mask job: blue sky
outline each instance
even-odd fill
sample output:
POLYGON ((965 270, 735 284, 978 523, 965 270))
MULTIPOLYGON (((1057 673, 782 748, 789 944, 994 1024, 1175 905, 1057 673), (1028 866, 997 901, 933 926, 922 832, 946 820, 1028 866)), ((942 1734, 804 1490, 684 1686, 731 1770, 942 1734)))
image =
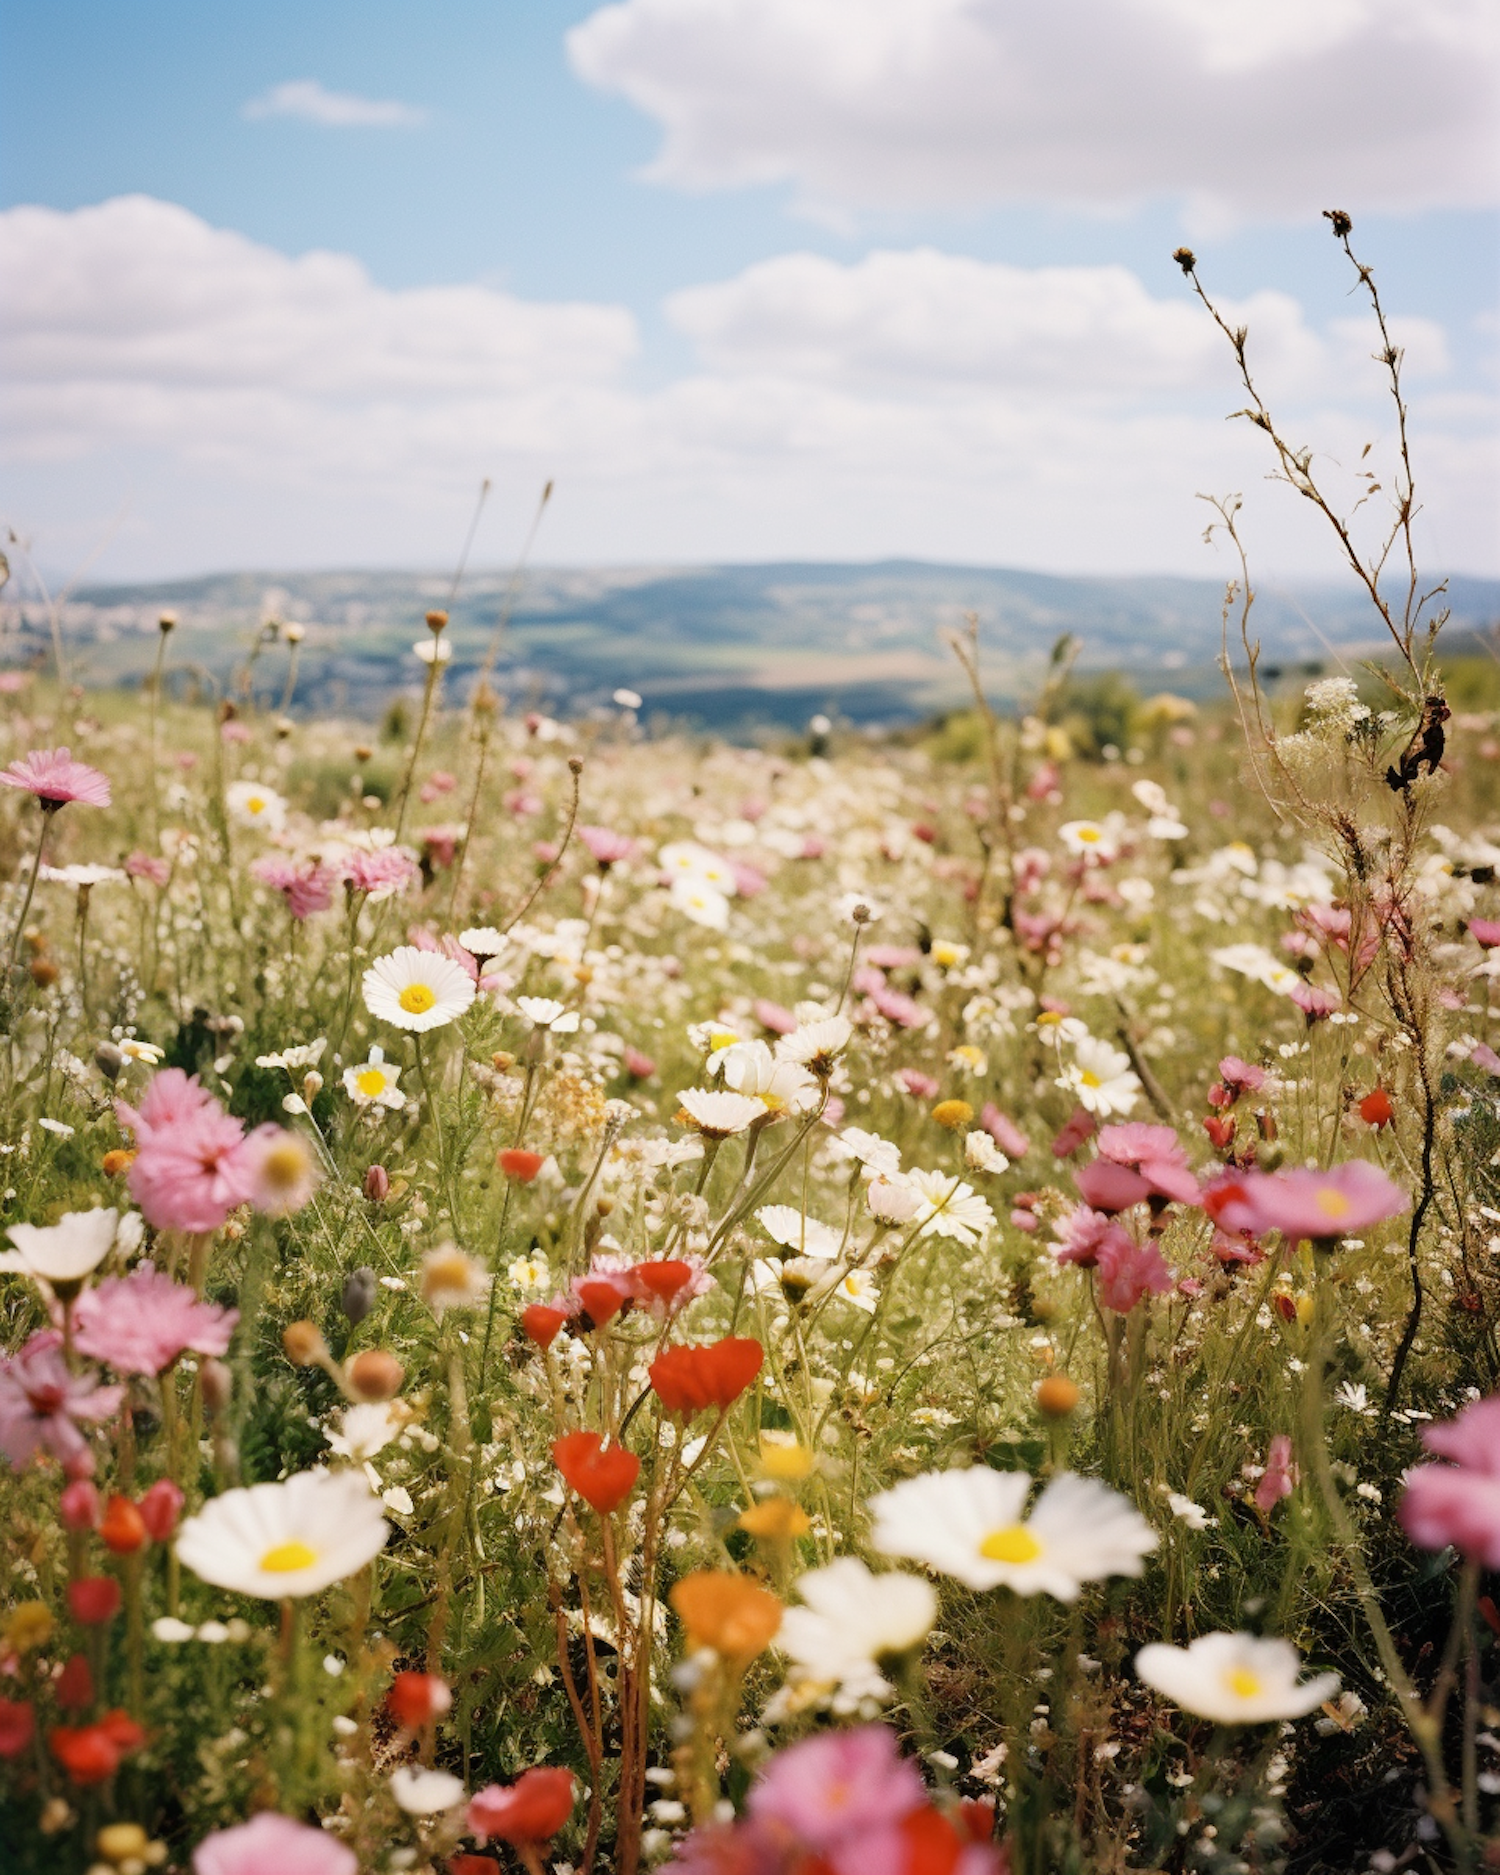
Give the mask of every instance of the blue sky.
MULTIPOLYGON (((1495 314, 1500 250, 1494 162, 1475 164, 1476 84, 1494 89, 1495 34, 1464 0, 1431 0, 1471 41, 1409 51, 1387 0, 1304 0, 1229 43, 1212 0, 1060 0, 1053 39, 1013 0, 634 0, 613 9, 549 0, 79 4, 10 0, 0 139, 0 241, 34 286, 8 314, 13 445, 0 475, 0 511, 58 565, 111 524, 104 572, 439 558, 463 489, 492 473, 514 524, 545 473, 560 475, 551 558, 589 561, 919 555, 1069 568, 1202 571, 1195 477, 1247 479, 1265 464, 1218 432, 1234 391, 1227 369, 1178 341, 1182 285, 1169 251, 1188 238, 1218 291, 1261 308, 1290 405, 1335 448, 1382 419, 1338 326, 1355 312, 1318 206, 1336 189, 1395 311, 1412 320, 1413 393, 1438 435, 1429 510, 1436 551, 1464 571, 1500 570, 1494 543, 1495 314), (298 80, 406 121, 331 123, 265 106, 298 80), (328 305, 275 262, 318 250, 352 258, 369 290, 342 282, 328 305), (949 307, 958 323, 1016 318, 1010 356, 974 341, 955 365, 943 341, 949 307), (1419 134, 1397 153, 1370 120, 1405 84, 1419 134), (1041 330, 1077 325, 1078 356, 1027 374, 1041 330), (429 320, 423 289, 478 288, 451 329, 429 320), (369 364, 330 393, 317 380, 329 349, 369 364), (162 206, 110 224, 85 212, 124 196, 162 206), (1088 103, 1089 83, 1128 99, 1117 120, 1088 103), (258 325, 225 317, 224 295, 261 307, 258 325), (1187 59, 1192 85, 1163 73, 1162 47, 1187 59), (1123 325, 1107 304, 1128 277, 1135 300, 1123 325), (556 345, 557 307, 575 308, 578 330, 556 345), (201 296, 219 309, 197 328, 181 311, 201 296)), ((1316 570, 1322 548, 1300 519, 1268 505, 1263 549, 1284 568, 1316 570)))

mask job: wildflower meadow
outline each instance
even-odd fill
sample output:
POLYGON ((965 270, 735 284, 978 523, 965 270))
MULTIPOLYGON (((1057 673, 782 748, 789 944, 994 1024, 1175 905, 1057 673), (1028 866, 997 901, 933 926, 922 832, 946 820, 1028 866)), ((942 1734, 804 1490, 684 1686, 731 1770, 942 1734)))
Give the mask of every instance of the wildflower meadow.
MULTIPOLYGON (((985 623, 952 636, 974 707, 932 729, 875 740, 825 724, 749 748, 642 730, 638 696, 569 724, 452 681, 444 612, 413 623, 420 702, 384 726, 296 717, 294 635, 224 694, 172 700, 173 620, 141 690, 81 695, 52 668, 3 676, 0 1178, 0 1864, 9 1874, 527 1875, 1009 1875, 1494 1868, 1500 1801, 1500 1344, 1500 1058, 1490 988, 1500 970, 1500 710, 1450 697, 1435 593, 1416 569, 1410 457, 1353 520, 1260 399, 1251 337, 1223 322, 1272 469, 1329 524, 1329 551, 1367 590, 1379 656, 1273 682, 1255 656, 1252 568, 1238 560, 1225 603, 1225 702, 1137 704, 1123 745, 1097 743, 1061 644, 1044 688, 1011 712, 988 702, 985 623)), ((1379 356, 1405 431, 1399 348, 1379 356)), ((1233 499, 1209 518, 1238 556, 1233 499)))

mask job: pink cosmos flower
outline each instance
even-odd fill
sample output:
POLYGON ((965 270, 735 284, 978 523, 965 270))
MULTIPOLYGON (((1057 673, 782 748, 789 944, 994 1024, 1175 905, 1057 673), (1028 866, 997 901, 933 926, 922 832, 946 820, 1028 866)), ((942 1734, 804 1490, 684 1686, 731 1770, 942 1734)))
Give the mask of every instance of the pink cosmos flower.
POLYGON ((150 855, 142 851, 135 851, 128 856, 124 864, 124 869, 129 876, 148 880, 158 887, 165 887, 170 879, 171 871, 170 863, 163 857, 150 855))
POLYGON ((97 1423, 115 1414, 126 1391, 122 1386, 99 1386, 93 1377, 70 1373, 61 1351, 62 1334, 50 1329, 34 1333, 17 1354, 9 1358, 0 1355, 0 1447, 16 1470, 24 1469, 38 1450, 46 1450, 71 1470, 85 1474, 93 1469, 93 1455, 76 1422, 97 1423))
POLYGON ((874 1725, 816 1735, 776 1753, 748 1795, 747 1810, 754 1822, 782 1826, 814 1853, 826 1856, 839 1875, 895 1875, 906 1866, 905 1846, 898 1827, 902 1819, 922 1805, 925 1791, 916 1769, 900 1755, 892 1732, 874 1725))
POLYGON ((220 733, 222 742, 228 745, 248 745, 253 739, 253 734, 248 726, 234 719, 225 721, 221 726, 220 733))
POLYGON ((1290 1000, 1302 1010, 1309 1024, 1326 1018, 1336 1012, 1341 1006, 1341 998, 1336 994, 1312 985, 1300 983, 1293 987, 1289 993, 1290 1000))
POLYGON ((119 1373, 158 1376, 187 1349, 210 1357, 224 1355, 239 1319, 238 1311, 201 1301, 190 1286, 174 1282, 147 1260, 122 1278, 107 1278, 81 1296, 75 1308, 75 1344, 82 1353, 106 1362, 119 1373))
POLYGON ((251 863, 250 873, 261 883, 283 894, 289 911, 299 922, 316 912, 328 909, 332 901, 332 889, 336 875, 315 864, 299 865, 273 855, 265 855, 251 863))
POLYGON ((1098 1295, 1101 1302, 1115 1313, 1128 1314, 1148 1294, 1162 1294, 1170 1291, 1175 1283, 1172 1271, 1154 1244, 1138 1245, 1116 1226, 1099 1244, 1096 1257, 1098 1295))
POLYGON ((422 785, 419 795, 420 800, 425 804, 431 804, 443 796, 453 791, 456 785, 456 778, 450 771, 434 771, 422 785))
POLYGON ((1138 1122, 1128 1122, 1102 1128, 1096 1141, 1099 1158, 1118 1168, 1128 1168, 1144 1182, 1148 1195, 1195 1205, 1201 1196, 1198 1184, 1186 1165, 1185 1150, 1172 1127, 1138 1122))
POLYGON ((1264 1088, 1267 1078, 1265 1070, 1248 1063, 1236 1056, 1231 1055, 1221 1059, 1218 1065, 1219 1076, 1233 1099, 1246 1092, 1257 1092, 1264 1088))
POLYGON ((1271 1440, 1267 1455, 1267 1462, 1254 1494, 1254 1504, 1264 1515, 1268 1515, 1278 1502, 1290 1495, 1299 1481, 1300 1475, 1292 1456, 1293 1450, 1291 1438, 1285 1434, 1277 1434, 1271 1440))
POLYGON ((195 1078, 173 1069, 155 1075, 138 1110, 116 1101, 116 1113, 121 1125, 135 1132, 138 1150, 127 1177, 130 1193, 152 1227, 204 1234, 219 1229, 232 1210, 251 1199, 251 1167, 245 1151, 244 1129, 195 1078))
POLYGON ((1085 1268, 1095 1268, 1101 1245, 1115 1238, 1131 1241, 1116 1220, 1084 1204, 1075 1207, 1061 1218, 1054 1228, 1058 1241, 1054 1251, 1057 1262, 1085 1268))
POLYGON ((898 1027, 916 1029, 924 1026, 930 1021, 930 1013, 912 998, 883 984, 870 992, 870 999, 881 1016, 898 1027))
POLYGON ((980 1116, 980 1126, 989 1134, 1004 1153, 1013 1160, 1021 1159, 1030 1151, 1030 1141, 1017 1125, 992 1103, 985 1103, 980 1116))
POLYGON ((797 1018, 790 1010, 768 999, 761 998, 755 1001, 752 1008, 752 1014, 761 1027, 778 1036, 791 1034, 798 1026, 797 1018))
POLYGON ((323 1830, 271 1812, 263 1812, 245 1823, 213 1834, 200 1843, 193 1856, 193 1875, 283 1875, 357 1875, 357 1859, 353 1851, 323 1830))
POLYGON ((1427 1428, 1422 1439, 1428 1450, 1454 1463, 1447 1465, 1419 1465, 1409 1472, 1397 1515, 1410 1538, 1421 1547, 1437 1551, 1450 1545, 1489 1568, 1500 1568, 1500 1395, 1493 1395, 1467 1406, 1454 1420, 1427 1428))
POLYGON ((611 829, 597 826, 580 826, 577 830, 578 836, 601 869, 607 869, 614 864, 626 861, 634 857, 638 849, 634 840, 611 829))
POLYGON ((345 856, 340 863, 339 873, 354 892, 388 895, 404 891, 421 877, 420 865, 404 848, 388 847, 371 853, 357 852, 345 856))
POLYGON ((447 868, 454 864, 459 846, 464 836, 464 828, 450 823, 424 829, 421 835, 424 853, 430 865, 436 868, 447 868))
POLYGON ((1070 1157, 1097 1131, 1097 1120, 1081 1106, 1077 1106, 1051 1143, 1051 1150, 1055 1158, 1062 1160, 1070 1157))
POLYGON ((25 758, 13 761, 0 775, 0 783, 31 792, 41 802, 54 808, 71 801, 102 807, 110 806, 112 796, 110 782, 102 772, 72 759, 67 746, 48 751, 30 751, 25 758))
POLYGON ((1214 1181, 1203 1193, 1204 1207, 1225 1232, 1258 1234, 1277 1228, 1288 1242, 1308 1238, 1316 1240, 1339 1238, 1409 1210, 1410 1198, 1378 1167, 1366 1160, 1353 1160, 1330 1168, 1325 1172, 1296 1168, 1270 1173, 1252 1171, 1230 1174, 1214 1181))

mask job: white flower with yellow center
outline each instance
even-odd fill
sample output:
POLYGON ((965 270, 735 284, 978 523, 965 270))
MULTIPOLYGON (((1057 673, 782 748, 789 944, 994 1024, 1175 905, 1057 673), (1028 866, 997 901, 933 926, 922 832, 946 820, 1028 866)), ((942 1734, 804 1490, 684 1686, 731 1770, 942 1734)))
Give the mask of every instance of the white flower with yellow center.
POLYGON ((550 1266, 546 1257, 536 1251, 512 1260, 507 1267, 507 1278, 519 1288, 530 1291, 542 1290, 551 1287, 552 1281, 550 1266))
POLYGON ((771 1112, 806 1113, 817 1105, 819 1096, 818 1084, 808 1070, 792 1061, 778 1060, 764 1041, 738 1042, 724 1053, 720 1071, 725 1085, 737 1093, 758 1099, 771 1112))
POLYGON ((404 1106, 406 1097, 397 1084, 402 1070, 387 1063, 382 1049, 376 1044, 370 1048, 368 1059, 363 1063, 346 1069, 343 1076, 344 1087, 351 1099, 360 1107, 377 1106, 397 1111, 404 1106))
POLYGON ((1341 1685, 1337 1674, 1325 1673, 1304 1681, 1299 1679, 1302 1663, 1296 1648, 1281 1638, 1259 1638, 1247 1633, 1214 1632, 1195 1639, 1185 1649, 1162 1643, 1149 1644, 1136 1655, 1135 1668, 1140 1679, 1189 1713, 1222 1724, 1248 1724, 1296 1719, 1337 1696, 1341 1685))
POLYGON ((1129 1114, 1136 1107, 1142 1084, 1130 1067, 1129 1056, 1095 1037, 1077 1044, 1073 1061, 1058 1078, 1055 1085, 1073 1095, 1086 1111, 1100 1119, 1129 1114))
POLYGON ((847 1268, 838 1279, 832 1292, 837 1298, 862 1311, 873 1315, 877 1306, 879 1295, 878 1287, 869 1272, 858 1268, 847 1268))
POLYGON ((922 1236, 946 1236, 961 1244, 973 1245, 995 1226, 996 1219, 989 1203, 968 1184, 941 1171, 917 1169, 906 1175, 906 1184, 921 1200, 916 1215, 922 1224, 922 1236))
POLYGON ((564 1004, 553 999, 523 996, 516 999, 517 1007, 534 1028, 558 1034, 571 1033, 579 1030, 580 1020, 578 1012, 568 1010, 564 1004))
POLYGON ((1069 852, 1078 855, 1092 855, 1101 859, 1114 858, 1114 845, 1105 827, 1096 822, 1088 820, 1075 820, 1063 824, 1058 831, 1059 837, 1069 852))
POLYGON ((338 1429, 324 1434, 330 1449, 337 1454, 363 1466, 388 1446, 401 1432, 410 1416, 409 1409, 397 1402, 353 1404, 344 1409, 339 1417, 338 1429))
POLYGON ((231 784, 226 792, 226 804, 229 814, 238 825, 256 827, 268 832, 278 832, 284 827, 286 815, 286 802, 274 789, 252 780, 241 780, 231 784))
POLYGON ((671 906, 691 921, 713 930, 722 932, 728 928, 730 909, 728 897, 714 885, 700 878, 689 876, 676 879, 671 887, 670 900, 671 906))
POLYGON ((690 1088, 678 1096, 679 1106, 705 1138, 724 1139, 745 1131, 752 1123, 766 1117, 767 1109, 763 1102, 738 1093, 690 1088))
POLYGON ((795 1207, 786 1205, 768 1205, 760 1208, 756 1213, 757 1220, 773 1241, 789 1250, 795 1255, 823 1259, 832 1259, 838 1255, 841 1247, 841 1237, 832 1227, 805 1215, 795 1207))
POLYGON ((965 1141, 965 1162, 968 1169, 978 1172, 997 1176, 1009 1169, 1010 1161, 987 1132, 978 1129, 968 1132, 965 1141))
POLYGON ((115 1208, 66 1213, 52 1226, 11 1225, 7 1233, 15 1249, 0 1255, 0 1269, 26 1275, 55 1289, 75 1291, 107 1256, 116 1239, 120 1215, 115 1208))
POLYGON ((475 986, 465 969, 441 953, 404 945, 378 960, 363 974, 363 993, 366 1007, 374 1017, 410 1031, 423 1032, 447 1025, 468 1010, 475 998, 475 986))
POLYGON ((956 968, 966 962, 969 955, 969 946, 949 940, 937 939, 932 943, 929 955, 933 963, 944 969, 956 968))
POLYGON ((696 842, 672 842, 662 847, 658 854, 658 864, 674 885, 688 880, 706 886, 726 898, 734 896, 737 890, 735 874, 729 863, 716 853, 696 842))
POLYGON ((852 1159, 860 1163, 865 1179, 882 1178, 892 1180, 900 1179, 901 1153, 896 1145, 880 1136, 861 1128, 850 1126, 843 1129, 828 1145, 829 1155, 837 1160, 852 1159))
POLYGON ((446 1309, 473 1307, 481 1303, 489 1293, 491 1278, 483 1265, 450 1242, 428 1251, 422 1259, 420 1280, 421 1294, 440 1321, 446 1309))
POLYGON ((849 1044, 853 1033, 852 1025, 847 1018, 837 1015, 803 1023, 794 1031, 778 1040, 775 1052, 780 1059, 800 1065, 821 1077, 826 1077, 831 1071, 838 1057, 849 1044))
POLYGON ((976 1466, 917 1475, 876 1496, 869 1505, 875 1516, 872 1545, 883 1553, 923 1562, 979 1591, 1003 1586, 1022 1596, 1045 1592, 1064 1602, 1074 1601, 1085 1581, 1142 1574, 1144 1556, 1156 1547, 1155 1531, 1125 1498, 1097 1480, 1062 1472, 1046 1486, 1027 1517, 1025 1508, 1032 1482, 1028 1473, 976 1466))
POLYGON ((356 1574, 379 1554, 390 1530, 361 1470, 330 1471, 321 1469, 297 1473, 285 1481, 229 1490, 214 1498, 182 1524, 175 1543, 178 1560, 202 1580, 217 1587, 270 1600, 305 1597, 356 1574))
POLYGON ((775 1643, 793 1662, 799 1678, 837 1687, 849 1698, 885 1699, 893 1692, 881 1668, 920 1647, 937 1617, 936 1591, 924 1579, 902 1572, 875 1574, 857 1558, 844 1557, 799 1577, 796 1586, 804 1606, 786 1608, 775 1643))

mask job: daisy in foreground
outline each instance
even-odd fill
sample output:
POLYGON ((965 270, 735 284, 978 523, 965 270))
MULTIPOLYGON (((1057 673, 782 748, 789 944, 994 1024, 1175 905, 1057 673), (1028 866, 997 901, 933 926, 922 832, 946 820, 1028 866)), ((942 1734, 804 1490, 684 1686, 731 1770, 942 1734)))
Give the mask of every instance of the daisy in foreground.
POLYGON ((374 1017, 410 1031, 423 1032, 447 1025, 465 1012, 475 1000, 475 982, 461 966, 440 953, 405 944, 375 962, 363 975, 363 993, 366 1007, 374 1017))
POLYGON ((1084 1582, 1117 1575, 1140 1577, 1144 1558, 1156 1545, 1156 1533, 1125 1498, 1097 1480, 1062 1472, 1046 1486, 1027 1517, 1024 1509, 1032 1481, 1028 1473, 973 1466, 918 1475, 872 1498, 872 1545, 883 1553, 923 1562, 979 1591, 1004 1586, 1023 1596, 1045 1591, 1065 1603, 1075 1600, 1084 1582))
POLYGON ((1145 1647, 1136 1655, 1135 1668, 1141 1680, 1191 1714, 1225 1725, 1287 1720, 1303 1716, 1337 1695, 1341 1685, 1337 1674, 1326 1673, 1299 1681, 1302 1663, 1296 1649, 1284 1639, 1261 1639, 1249 1634, 1216 1632, 1199 1637, 1184 1648, 1156 1642, 1145 1647))
POLYGON ((201 1579, 218 1587, 271 1600, 308 1596, 353 1575, 375 1558, 385 1544, 389 1528, 362 1472, 313 1470, 295 1474, 285 1481, 228 1490, 183 1523, 175 1544, 179 1560, 201 1579))

